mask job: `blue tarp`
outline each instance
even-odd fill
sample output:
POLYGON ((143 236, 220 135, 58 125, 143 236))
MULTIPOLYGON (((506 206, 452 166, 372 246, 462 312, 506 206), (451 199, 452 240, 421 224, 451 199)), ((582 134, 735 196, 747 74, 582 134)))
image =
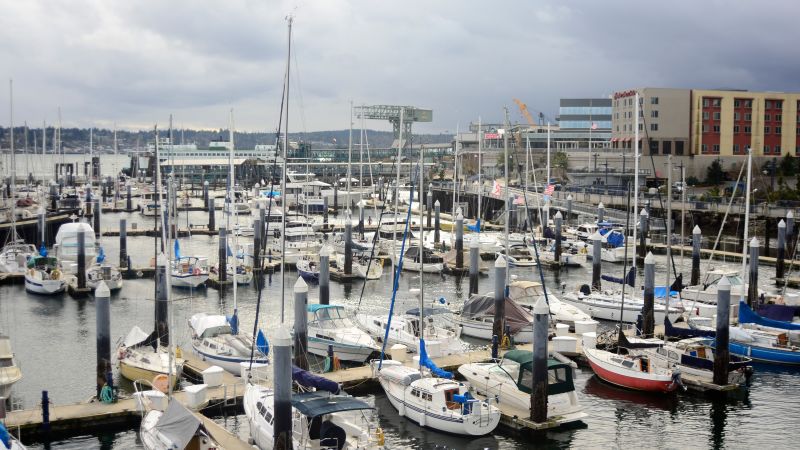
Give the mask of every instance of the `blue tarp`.
POLYGON ((468 225, 467 228, 471 231, 476 232, 480 232, 481 224, 480 219, 477 219, 475 225, 468 225))
POLYGON ((337 395, 340 391, 340 385, 333 381, 299 368, 293 365, 292 368, 292 379, 303 387, 314 388, 327 391, 337 395))
POLYGON ((617 231, 610 231, 607 236, 607 244, 612 247, 616 248, 622 246, 624 243, 625 239, 623 234, 617 231))
POLYGON ((40 256, 45 257, 48 255, 48 252, 43 243, 40 247, 39 252, 40 256))
POLYGON ((614 277, 610 275, 601 275, 601 278, 604 280, 620 284, 627 283, 630 287, 635 287, 635 270, 632 266, 624 280, 621 278, 614 277))
POLYGON ((760 316, 754 311, 744 302, 740 302, 739 313, 739 323, 753 323, 764 326, 788 330, 800 330, 800 323, 795 323, 784 321, 776 320, 760 316))
MULTIPOLYGON (((665 298, 667 289, 666 286, 657 286, 655 287, 654 288, 654 294, 655 298, 665 298)), ((673 297, 678 295, 678 291, 671 290, 670 292, 670 296, 673 297)))
POLYGON ((453 379, 453 374, 438 367, 429 357, 426 350, 424 339, 420 339, 419 349, 420 361, 420 365, 429 369, 433 375, 440 378, 453 379))
POLYGON ((262 330, 259 329, 256 339, 256 349, 265 355, 269 355, 269 344, 267 339, 262 330))
POLYGON ((239 322, 238 315, 236 310, 235 309, 233 315, 227 317, 227 320, 229 324, 231 329, 231 333, 234 335, 238 335, 238 330, 239 322))
POLYGON ((96 258, 96 262, 102 264, 105 260, 106 255, 105 255, 103 247, 100 247, 99 252, 96 258))

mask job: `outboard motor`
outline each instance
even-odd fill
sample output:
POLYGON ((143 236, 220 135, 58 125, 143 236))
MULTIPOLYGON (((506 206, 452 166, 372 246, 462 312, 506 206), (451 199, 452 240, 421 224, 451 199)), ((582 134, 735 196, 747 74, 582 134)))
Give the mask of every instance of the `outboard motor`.
POLYGON ((588 284, 584 284, 580 286, 580 291, 583 295, 587 295, 587 296, 591 294, 591 288, 588 284))

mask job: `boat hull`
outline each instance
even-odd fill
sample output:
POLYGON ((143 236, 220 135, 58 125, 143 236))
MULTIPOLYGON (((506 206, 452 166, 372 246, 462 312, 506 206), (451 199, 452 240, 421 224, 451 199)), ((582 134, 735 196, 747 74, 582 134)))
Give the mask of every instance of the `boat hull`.
POLYGON ((308 336, 308 349, 309 353, 323 357, 328 355, 328 346, 332 344, 334 353, 341 361, 356 362, 365 362, 376 353, 376 349, 370 347, 359 345, 351 345, 334 341, 308 336))
POLYGON ((735 341, 731 341, 729 345, 730 352, 738 356, 748 357, 755 361, 772 364, 795 365, 800 365, 800 350, 790 351, 792 350, 784 350, 751 345, 735 341))
MULTIPOLYGON (((145 384, 151 386, 154 378, 159 375, 167 375, 165 372, 150 370, 139 367, 129 364, 123 360, 119 360, 119 368, 120 374, 130 381, 141 381, 145 384)), ((175 387, 180 378, 180 372, 177 376, 172 376, 170 380, 173 387, 175 387)))
POLYGON ((34 278, 27 274, 25 276, 25 288, 27 292, 42 295, 55 295, 64 292, 66 285, 66 280, 39 280, 34 278))
MULTIPOLYGON (((241 376, 241 368, 240 363, 245 362, 249 362, 250 358, 244 358, 228 357, 219 355, 215 355, 202 351, 195 344, 192 347, 195 354, 201 357, 202 360, 222 368, 226 371, 237 376, 241 376)), ((253 364, 268 364, 269 361, 265 358, 261 359, 257 358, 253 360, 253 364)))
POLYGON ((171 283, 172 287, 189 288, 196 288, 201 286, 205 283, 208 278, 208 273, 196 275, 192 274, 180 275, 171 274, 171 283))
POLYGON ((592 369, 598 377, 607 382, 624 388, 642 391, 651 392, 668 393, 673 391, 677 388, 677 384, 671 378, 663 377, 649 377, 635 376, 632 370, 630 375, 622 373, 611 365, 593 356, 592 352, 586 351, 586 355, 592 369))

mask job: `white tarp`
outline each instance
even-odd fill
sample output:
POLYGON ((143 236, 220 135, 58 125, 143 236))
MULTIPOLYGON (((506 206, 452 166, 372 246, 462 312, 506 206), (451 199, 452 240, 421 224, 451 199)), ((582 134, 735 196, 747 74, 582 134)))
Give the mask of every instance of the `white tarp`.
POLYGON ((190 319, 190 325, 196 335, 202 337, 207 330, 214 328, 226 328, 229 333, 230 331, 230 326, 227 320, 227 317, 223 315, 209 315, 205 313, 200 313, 193 315, 190 319))
POLYGON ((159 419, 155 426, 156 429, 161 436, 166 437, 168 442, 172 443, 176 449, 184 449, 192 439, 201 423, 199 419, 178 401, 173 399, 169 403, 168 407, 164 413, 159 419))
POLYGON ((145 341, 150 335, 146 333, 137 326, 134 326, 131 330, 126 336, 123 343, 126 347, 133 347, 145 341))

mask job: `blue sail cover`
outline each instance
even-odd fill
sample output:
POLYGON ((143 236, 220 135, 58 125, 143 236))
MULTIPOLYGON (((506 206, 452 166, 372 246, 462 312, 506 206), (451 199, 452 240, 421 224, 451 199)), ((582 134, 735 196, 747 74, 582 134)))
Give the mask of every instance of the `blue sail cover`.
POLYGON ((635 287, 635 268, 631 267, 625 279, 614 277, 610 275, 600 275, 603 280, 620 284, 627 284, 632 287, 635 287))
POLYGON ((293 365, 292 368, 292 379, 303 387, 314 388, 327 391, 334 394, 338 394, 340 391, 340 385, 333 381, 299 368, 293 365))
POLYGON ((683 339, 685 338, 706 337, 715 338, 717 333, 713 330, 703 330, 687 328, 679 328, 674 326, 671 322, 668 317, 665 316, 664 324, 665 326, 665 335, 669 337, 675 337, 683 339))
POLYGON ((434 376, 441 378, 453 379, 453 374, 438 367, 429 357, 426 350, 424 339, 420 339, 419 349, 420 361, 420 365, 429 369, 434 376))
POLYGON ((106 255, 105 255, 103 247, 100 247, 98 254, 96 258, 96 262, 100 264, 104 262, 105 260, 106 255))
POLYGON ((231 328, 231 332, 234 336, 238 334, 239 325, 239 321, 238 317, 237 310, 234 310, 233 315, 227 317, 227 320, 231 328))
POLYGON ((256 346, 257 350, 265 355, 269 355, 269 344, 267 339, 262 330, 259 329, 257 334, 256 341, 256 346))
POLYGON ((176 260, 182 259, 181 258, 179 242, 177 239, 174 242, 174 255, 176 260))
POLYGON ((475 232, 479 232, 481 227, 481 222, 479 217, 476 221, 477 222, 473 225, 467 225, 467 228, 471 231, 475 232))
POLYGON ((744 302, 740 302, 739 311, 739 323, 753 323, 764 326, 787 330, 800 330, 800 324, 784 321, 776 320, 760 316, 754 311, 744 302))
MULTIPOLYGON (((661 299, 662 298, 666 298, 666 294, 667 288, 666 286, 658 286, 654 287, 654 297, 657 298, 661 299)), ((674 290, 670 290, 670 297, 674 297, 678 295, 678 292, 674 290)))
POLYGON ((47 257, 48 253, 48 252, 44 244, 43 243, 40 247, 39 252, 40 256, 45 257, 47 257))

